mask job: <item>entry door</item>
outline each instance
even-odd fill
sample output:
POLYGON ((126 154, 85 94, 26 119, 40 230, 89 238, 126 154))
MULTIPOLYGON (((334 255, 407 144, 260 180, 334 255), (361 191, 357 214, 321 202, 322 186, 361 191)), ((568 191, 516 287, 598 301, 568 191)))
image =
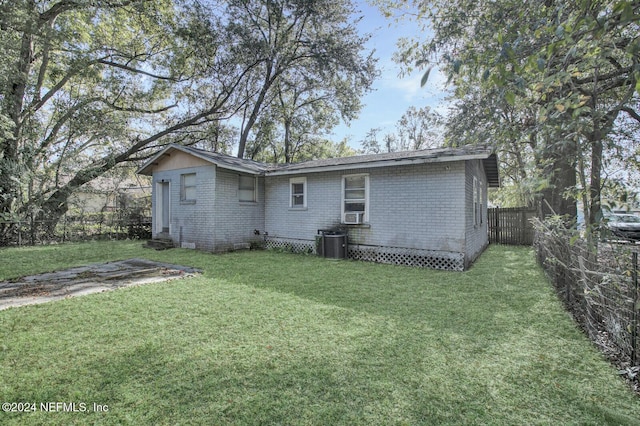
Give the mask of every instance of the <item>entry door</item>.
POLYGON ((169 227, 170 221, 170 182, 158 182, 157 193, 157 204, 156 208, 157 222, 157 232, 167 233, 171 232, 170 231, 169 227))

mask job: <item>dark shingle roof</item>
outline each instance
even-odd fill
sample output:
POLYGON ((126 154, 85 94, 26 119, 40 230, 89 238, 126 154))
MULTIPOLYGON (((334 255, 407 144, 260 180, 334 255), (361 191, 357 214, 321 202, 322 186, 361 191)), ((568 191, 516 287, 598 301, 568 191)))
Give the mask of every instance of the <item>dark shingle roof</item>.
POLYGON ((190 154, 196 157, 223 168, 256 175, 261 175, 271 166, 255 161, 246 159, 242 159, 224 154, 204 150, 175 144, 170 144, 155 155, 142 166, 138 169, 137 173, 148 175, 152 175, 152 167, 158 164, 159 159, 164 155, 170 153, 170 151, 175 150, 190 154))
POLYGON ((249 159, 242 159, 228 155, 204 150, 192 147, 182 147, 184 152, 189 152, 203 159, 208 160, 222 167, 226 165, 235 169, 237 168, 258 173, 262 173, 270 167, 269 165, 249 159))
POLYGON ((334 170, 361 168, 386 167, 397 165, 459 161, 475 159, 482 160, 490 187, 500 187, 497 158, 490 147, 484 146, 464 146, 455 148, 439 148, 422 150, 362 155, 348 157, 314 160, 299 163, 275 165, 266 170, 265 175, 273 175, 292 174, 306 172, 318 172, 334 170))
POLYGON ((269 170, 274 172, 281 171, 288 171, 329 167, 338 166, 361 165, 388 162, 390 166, 395 162, 401 161, 424 160, 433 160, 421 162, 458 161, 460 157, 477 156, 490 156, 491 150, 486 147, 474 147, 468 146, 460 148, 442 148, 374 154, 359 155, 355 156, 315 160, 297 163, 279 165, 269 170))
POLYGON ((157 164, 158 158, 169 150, 174 149, 191 154, 197 157, 227 169, 258 175, 278 175, 306 173, 363 168, 386 167, 397 165, 455 161, 475 159, 482 160, 490 187, 499 187, 499 179, 497 159, 491 148, 484 146, 468 146, 453 148, 440 148, 423 150, 361 155, 346 157, 314 160, 289 164, 267 164, 248 159, 242 159, 224 154, 172 144, 160 152, 139 169, 137 173, 150 174, 150 166, 157 164))

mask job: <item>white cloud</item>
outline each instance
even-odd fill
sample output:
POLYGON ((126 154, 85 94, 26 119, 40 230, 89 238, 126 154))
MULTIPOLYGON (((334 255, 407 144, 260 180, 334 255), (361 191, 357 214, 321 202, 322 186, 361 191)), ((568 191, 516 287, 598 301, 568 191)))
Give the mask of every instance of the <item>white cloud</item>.
POLYGON ((420 70, 414 71, 411 75, 403 77, 399 76, 399 67, 390 61, 384 64, 382 74, 379 81, 381 91, 391 90, 396 90, 406 103, 413 103, 417 101, 423 102, 426 100, 435 99, 442 100, 447 79, 436 66, 430 71, 428 79, 425 85, 421 87, 421 81, 425 72, 424 70, 420 70))

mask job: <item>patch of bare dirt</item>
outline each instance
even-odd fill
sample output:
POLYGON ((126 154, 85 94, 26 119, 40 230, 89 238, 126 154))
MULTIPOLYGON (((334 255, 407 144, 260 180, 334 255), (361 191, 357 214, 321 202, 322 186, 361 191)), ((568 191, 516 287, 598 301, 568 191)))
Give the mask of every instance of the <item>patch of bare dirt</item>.
POLYGON ((88 265, 55 272, 36 275, 0 282, 0 310, 12 307, 47 302, 64 298, 105 291, 131 286, 166 281, 172 279, 190 277, 202 272, 194 268, 135 258, 121 261, 88 265))

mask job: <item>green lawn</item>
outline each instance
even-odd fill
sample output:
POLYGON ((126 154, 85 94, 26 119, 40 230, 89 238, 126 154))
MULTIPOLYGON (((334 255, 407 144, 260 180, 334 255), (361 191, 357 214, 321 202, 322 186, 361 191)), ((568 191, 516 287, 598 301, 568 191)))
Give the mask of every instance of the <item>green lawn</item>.
POLYGON ((99 261, 143 257, 203 268, 201 277, 131 288, 50 303, 0 311, 0 402, 36 403, 36 413, 0 413, 0 424, 305 424, 312 425, 517 424, 640 424, 640 402, 565 313, 528 248, 492 246, 467 273, 448 272, 258 251, 215 255, 179 249, 162 252, 142 250, 139 243, 117 242, 0 250, 0 279, 99 261), (88 412, 42 412, 40 403, 76 403, 76 409, 88 412), (107 412, 93 412, 93 403, 109 407, 107 412))

